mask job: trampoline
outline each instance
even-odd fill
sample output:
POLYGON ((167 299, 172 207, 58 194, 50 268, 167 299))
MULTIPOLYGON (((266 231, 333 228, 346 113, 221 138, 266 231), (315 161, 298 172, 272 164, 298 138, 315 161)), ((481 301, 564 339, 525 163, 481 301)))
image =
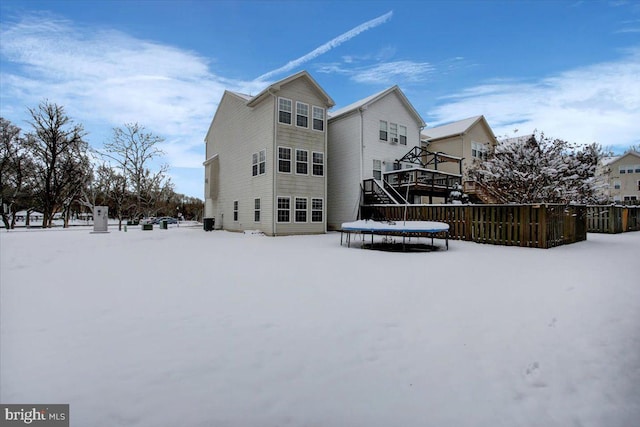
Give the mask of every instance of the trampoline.
POLYGON ((386 221, 358 220, 358 221, 343 223, 341 230, 341 246, 343 246, 343 239, 349 248, 352 234, 371 235, 371 245, 373 248, 373 236, 377 235, 388 236, 398 236, 402 237, 402 245, 404 250, 407 237, 430 237, 433 247, 433 239, 438 235, 444 235, 446 248, 448 251, 448 245, 449 225, 443 222, 425 221, 386 221))

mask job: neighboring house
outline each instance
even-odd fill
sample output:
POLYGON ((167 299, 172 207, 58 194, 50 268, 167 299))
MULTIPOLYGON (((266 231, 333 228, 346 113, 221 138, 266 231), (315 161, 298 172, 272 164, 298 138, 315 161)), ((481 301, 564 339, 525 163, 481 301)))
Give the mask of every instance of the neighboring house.
POLYGON ((272 84, 255 96, 225 91, 206 135, 205 188, 205 218, 214 218, 215 228, 235 231, 258 230, 270 235, 326 233, 327 191, 327 110, 335 104, 330 97, 305 70, 272 84))
MULTIPOLYGON (((431 128, 427 128, 422 131, 422 141, 426 144, 429 151, 434 152, 443 152, 453 156, 462 158, 463 176, 466 177, 466 172, 473 161, 486 159, 488 153, 493 151, 498 143, 497 139, 484 116, 481 115, 454 122, 444 125, 431 128)), ((450 172, 458 172, 455 170, 450 170, 450 172)))
MULTIPOLYGON (((478 201, 489 203, 499 202, 483 189, 468 180, 468 170, 473 161, 481 161, 487 158, 488 154, 494 150, 498 143, 497 138, 483 115, 479 115, 440 126, 424 129, 422 133, 422 141, 429 151, 445 153, 462 159, 462 172, 465 192, 472 196, 478 201)), ((443 164, 440 169, 449 172, 458 172, 456 164, 443 164)))
POLYGON ((634 151, 630 151, 622 155, 608 158, 603 160, 601 171, 605 180, 608 185, 605 190, 607 198, 612 202, 638 202, 640 199, 640 153, 634 151))
MULTIPOLYGON (((397 85, 331 113, 328 121, 329 135, 327 158, 328 162, 328 229, 340 229, 342 223, 355 220, 358 216, 360 204, 367 203, 366 196, 368 190, 376 199, 375 203, 419 202, 421 194, 429 183, 429 192, 435 188, 443 192, 450 191, 439 182, 434 186, 430 184, 434 177, 443 177, 419 162, 420 136, 425 122, 397 85), (407 155, 414 152, 419 154, 412 157, 407 155), (411 169, 405 174, 399 172, 411 169)), ((459 179, 459 175, 454 175, 452 179, 459 179)))

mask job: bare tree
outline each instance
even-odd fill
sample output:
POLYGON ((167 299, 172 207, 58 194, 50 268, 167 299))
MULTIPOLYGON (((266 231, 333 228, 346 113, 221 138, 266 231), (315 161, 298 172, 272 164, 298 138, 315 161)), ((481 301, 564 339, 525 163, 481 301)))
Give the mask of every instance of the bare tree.
POLYGON ((120 128, 114 128, 112 139, 104 144, 104 148, 101 154, 111 162, 119 178, 118 182, 121 187, 117 190, 120 197, 129 191, 134 200, 133 217, 139 217, 150 212, 162 191, 167 179, 166 174, 169 165, 161 164, 155 172, 151 168, 155 159, 162 157, 164 153, 156 145, 165 140, 159 136, 146 132, 144 127, 136 123, 129 123, 120 128))
POLYGON ((28 199, 27 195, 32 178, 33 170, 33 163, 25 149, 24 150, 23 140, 20 135, 21 129, 14 125, 9 121, 0 117, 0 208, 3 222, 6 229, 11 229, 15 227, 15 214, 20 204, 28 203, 28 199))
POLYGON ((45 100, 36 108, 28 108, 31 118, 30 123, 34 131, 28 134, 24 144, 34 160, 38 187, 37 196, 43 215, 43 227, 51 227, 53 216, 58 209, 62 209, 65 201, 74 196, 74 190, 78 182, 82 180, 83 171, 88 145, 83 139, 85 132, 81 124, 75 124, 66 114, 63 107, 45 100))

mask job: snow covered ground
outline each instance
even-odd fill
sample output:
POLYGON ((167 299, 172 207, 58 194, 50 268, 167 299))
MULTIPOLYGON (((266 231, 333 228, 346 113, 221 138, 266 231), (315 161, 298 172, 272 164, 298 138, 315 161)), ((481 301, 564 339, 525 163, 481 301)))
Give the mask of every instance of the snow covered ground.
POLYGON ((340 247, 340 235, 276 237, 172 227, 167 230, 90 233, 88 228, 0 231, 1 270, 0 277, 0 400, 4 403, 70 403, 72 426, 368 426, 583 426, 638 426, 640 410, 640 232, 615 235, 588 235, 588 241, 547 250, 491 246, 452 240, 449 252, 391 253, 340 247))

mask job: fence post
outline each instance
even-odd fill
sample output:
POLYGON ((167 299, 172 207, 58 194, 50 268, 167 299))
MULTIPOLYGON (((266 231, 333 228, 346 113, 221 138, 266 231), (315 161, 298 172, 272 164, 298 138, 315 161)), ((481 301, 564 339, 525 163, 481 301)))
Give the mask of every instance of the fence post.
POLYGON ((539 207, 539 212, 538 219, 539 225, 538 230, 539 228, 538 239, 538 247, 545 248, 549 248, 549 240, 547 234, 547 205, 542 203, 539 207))

